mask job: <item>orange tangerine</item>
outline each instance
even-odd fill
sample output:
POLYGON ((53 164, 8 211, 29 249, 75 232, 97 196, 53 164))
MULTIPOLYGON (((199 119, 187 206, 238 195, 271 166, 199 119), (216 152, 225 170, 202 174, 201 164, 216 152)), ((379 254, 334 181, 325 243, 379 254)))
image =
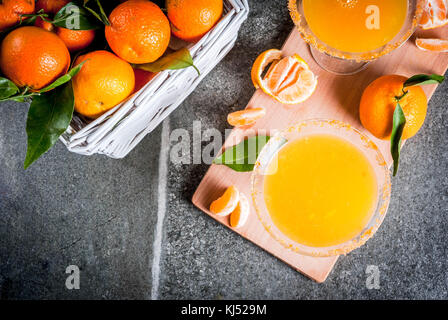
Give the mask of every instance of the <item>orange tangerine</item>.
POLYGON ((448 23, 448 0, 427 0, 425 8, 420 21, 420 26, 424 29, 431 29, 440 27, 448 23))
POLYGON ((40 90, 50 84, 68 71, 71 59, 67 48, 61 39, 52 33, 37 27, 31 26, 19 27, 5 36, 0 46, 0 68, 4 75, 20 87, 28 87, 34 91, 40 90))
POLYGON ((234 211, 231 213, 230 218, 230 223, 231 227, 236 228, 240 228, 244 226, 248 219, 250 213, 250 209, 249 202, 247 198, 244 194, 240 193, 240 199, 238 204, 234 211))
POLYGON ((216 200, 211 203, 210 207, 210 211, 215 214, 219 216, 226 216, 232 213, 236 208, 239 202, 240 198, 240 194, 238 190, 235 186, 229 186, 226 190, 222 196, 216 200))
MULTIPOLYGON (((95 35, 95 30, 71 30, 64 28, 54 26, 52 23, 45 21, 40 17, 36 19, 35 26, 40 27, 48 31, 54 32, 60 37, 67 47, 70 52, 74 52, 82 50, 86 48, 94 41, 95 35)), ((36 11, 43 10, 45 13, 50 15, 49 19, 55 15, 65 6, 71 1, 69 0, 38 0, 36 3, 36 11)))
MULTIPOLYGON (((360 119, 363 126, 377 138, 386 140, 389 139, 393 128, 393 116, 397 103, 395 97, 403 95, 403 88, 404 82, 409 78, 398 75, 387 75, 379 78, 372 82, 365 90, 362 96, 360 106, 360 119)), ((427 111, 427 98, 422 88, 418 86, 412 86, 405 89, 408 93, 401 99, 399 103, 403 110, 406 120, 406 124, 404 128, 402 138, 407 139, 415 135, 423 125, 427 111)))
POLYGON ((151 1, 143 0, 129 0, 117 6, 111 13, 109 17, 110 25, 105 27, 105 33, 106 39, 111 49, 121 58, 131 63, 138 64, 150 63, 155 61, 163 55, 169 45, 171 33, 170 24, 168 19, 159 7, 151 1))
POLYGON ((280 55, 279 51, 274 49, 263 53, 254 63, 251 74, 252 80, 256 88, 261 88, 267 94, 283 104, 298 104, 303 102, 309 98, 315 90, 317 86, 317 78, 309 68, 305 61, 297 54, 278 60, 280 55), (261 78, 264 69, 270 62, 272 65, 263 79, 261 78))
POLYGON ((34 0, 2 0, 0 3, 0 32, 8 28, 13 26, 19 22, 22 14, 32 14, 35 9, 35 4, 34 0))
POLYGON ((429 39, 417 38, 416 41, 416 46, 420 49, 425 51, 440 52, 448 52, 448 40, 438 39, 429 39))
POLYGON ((166 2, 167 14, 172 26, 172 33, 177 37, 186 41, 193 42, 197 41, 211 29, 212 29, 222 16, 223 12, 223 0, 167 0, 166 2))
POLYGON ((263 108, 249 108, 251 109, 247 109, 230 113, 227 118, 228 123, 233 126, 236 127, 248 126, 253 124, 258 120, 266 115, 266 110, 263 108))
POLYGON ((130 64, 112 53, 104 50, 98 50, 78 57, 75 62, 75 65, 85 62, 78 74, 73 79, 73 86, 75 101, 75 110, 82 115, 91 118, 96 118, 123 101, 134 91, 135 79, 134 72, 130 64))

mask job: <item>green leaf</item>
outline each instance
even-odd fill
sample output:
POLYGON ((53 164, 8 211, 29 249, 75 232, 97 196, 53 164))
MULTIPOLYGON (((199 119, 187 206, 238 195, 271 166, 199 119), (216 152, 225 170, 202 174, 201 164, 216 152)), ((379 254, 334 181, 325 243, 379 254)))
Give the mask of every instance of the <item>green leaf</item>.
POLYGON ((200 76, 200 72, 196 66, 195 66, 189 50, 187 48, 183 48, 175 52, 169 54, 161 58, 154 62, 140 65, 136 65, 137 68, 151 72, 156 73, 167 69, 174 70, 182 69, 190 67, 194 67, 200 76))
POLYGON ((29 110, 26 128, 28 139, 28 144, 26 158, 24 164, 25 170, 35 161, 52 147, 58 139, 67 129, 72 119, 74 107, 74 98, 73 89, 71 83, 67 84, 56 89, 34 97, 29 110))
POLYGON ((403 131, 406 123, 406 119, 403 111, 399 103, 397 103, 394 113, 393 118, 393 127, 391 137, 391 152, 394 163, 393 176, 396 176, 397 172, 398 172, 400 153, 402 138, 403 131))
POLYGON ((6 78, 0 77, 0 100, 4 100, 11 97, 19 92, 19 88, 10 80, 6 78))
POLYGON ((429 75, 424 74, 420 74, 412 77, 407 80, 404 84, 403 88, 405 88, 411 86, 416 86, 432 84, 441 84, 445 79, 445 77, 440 75, 435 74, 429 75))
POLYGON ((93 18, 90 12, 83 7, 79 6, 72 2, 70 2, 61 9, 55 16, 52 22, 55 26, 61 27, 72 30, 88 30, 97 29, 103 26, 103 25, 93 18))
POLYGON ((88 11, 106 26, 110 26, 110 22, 106 14, 105 13, 100 1, 98 0, 95 1, 100 12, 101 13, 98 13, 94 10, 89 7, 87 7, 87 3, 91 0, 84 0, 83 7, 88 11))
POLYGON ((226 149, 224 152, 213 161, 214 164, 225 165, 237 172, 249 172, 253 171, 255 164, 260 153, 263 148, 268 142, 271 138, 268 136, 254 136, 246 139, 237 145, 226 149))
POLYGON ((48 86, 40 90, 39 92, 42 93, 49 91, 64 84, 68 82, 79 72, 86 61, 84 61, 78 65, 70 70, 68 73, 60 77, 51 84, 48 86))

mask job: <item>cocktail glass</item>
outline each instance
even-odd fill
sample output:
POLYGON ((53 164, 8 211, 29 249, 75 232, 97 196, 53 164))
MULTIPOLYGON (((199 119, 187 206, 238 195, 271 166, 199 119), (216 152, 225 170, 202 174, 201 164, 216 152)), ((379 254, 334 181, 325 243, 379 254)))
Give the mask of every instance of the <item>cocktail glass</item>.
POLYGON ((284 247, 300 254, 316 257, 325 257, 345 254, 361 246, 374 235, 383 221, 387 212, 391 191, 391 180, 388 166, 380 151, 373 141, 368 137, 352 126, 336 120, 311 119, 290 127, 271 139, 261 152, 253 170, 251 181, 251 193, 255 210, 260 221, 272 238, 284 247), (376 180, 378 189, 375 207, 370 219, 361 232, 349 241, 328 247, 312 247, 296 242, 284 234, 273 222, 265 201, 264 188, 265 177, 273 173, 270 165, 279 150, 278 146, 286 139, 287 143, 315 134, 320 135, 332 135, 346 140, 359 149, 370 163, 376 180))
POLYGON ((409 39, 416 29, 425 5, 425 0, 408 0, 408 9, 404 24, 401 29, 392 40, 380 47, 367 52, 345 52, 332 47, 321 40, 312 32, 304 12, 303 0, 289 0, 289 8, 290 14, 294 23, 298 29, 302 37, 309 45, 312 56, 321 68, 332 73, 343 75, 348 75, 357 73, 365 69, 370 62, 379 58, 389 53, 398 48, 409 39))

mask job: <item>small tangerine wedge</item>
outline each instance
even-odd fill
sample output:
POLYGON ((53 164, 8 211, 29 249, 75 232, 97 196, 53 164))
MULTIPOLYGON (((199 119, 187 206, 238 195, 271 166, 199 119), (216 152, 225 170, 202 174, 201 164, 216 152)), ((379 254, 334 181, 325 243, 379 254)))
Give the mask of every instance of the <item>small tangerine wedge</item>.
POLYGON ((219 216, 227 216, 233 212, 236 208, 239 202, 240 198, 240 194, 238 190, 235 186, 229 186, 221 197, 211 203, 210 207, 210 211, 215 214, 219 216))
POLYGON ((289 57, 285 57, 278 61, 278 51, 272 51, 271 53, 267 52, 261 54, 266 56, 255 62, 251 73, 252 79, 256 88, 261 88, 267 94, 283 104, 293 105, 301 103, 308 99, 313 93, 317 86, 317 78, 309 68, 307 64, 299 55, 295 54, 289 57), (263 80, 261 77, 263 70, 269 63, 273 63, 263 80))
POLYGON ((425 30, 437 28, 443 26, 448 23, 448 0, 427 0, 425 8, 420 21, 420 27, 425 30))
POLYGON ((249 108, 251 109, 247 109, 230 113, 227 118, 228 123, 233 126, 235 127, 239 127, 248 126, 254 124, 258 120, 262 118, 266 115, 266 110, 263 108, 249 108))
POLYGON ((448 52, 448 40, 440 39, 429 39, 417 38, 416 41, 416 46, 420 49, 425 51, 440 52, 448 52))
POLYGON ((237 206, 230 216, 230 223, 231 227, 236 228, 240 228, 244 226, 248 219, 250 213, 250 209, 249 202, 247 198, 244 194, 240 193, 240 200, 237 206))

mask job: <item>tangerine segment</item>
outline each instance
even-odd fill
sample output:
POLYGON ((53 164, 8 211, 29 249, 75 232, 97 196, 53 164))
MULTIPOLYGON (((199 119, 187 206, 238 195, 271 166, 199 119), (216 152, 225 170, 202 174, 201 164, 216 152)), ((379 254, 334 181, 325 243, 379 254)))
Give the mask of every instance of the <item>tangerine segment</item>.
POLYGON ((448 40, 438 39, 427 39, 417 38, 416 41, 416 46, 420 49, 425 51, 440 52, 448 52, 448 40))
POLYGON ((239 202, 240 198, 240 194, 238 190, 235 186, 229 186, 221 197, 211 203, 210 207, 210 211, 215 214, 219 216, 226 216, 232 213, 236 208, 239 202))
POLYGON ((280 60, 282 56, 282 52, 280 50, 276 49, 271 49, 264 52, 258 56, 254 63, 252 67, 251 74, 251 78, 254 85, 256 89, 260 88, 259 83, 261 81, 261 77, 264 70, 269 64, 274 62, 280 60))
POLYGON ((253 109, 248 109, 234 112, 229 114, 227 118, 228 123, 233 126, 236 127, 248 126, 253 124, 258 120, 266 115, 266 110, 263 108, 251 108, 253 109))
POLYGON ((244 226, 248 219, 250 213, 250 209, 249 202, 247 198, 244 194, 240 193, 240 200, 237 206, 230 216, 230 223, 231 227, 236 228, 240 228, 244 226))
POLYGON ((420 26, 426 30, 440 27, 448 23, 448 0, 427 0, 425 8, 420 21, 420 26))

